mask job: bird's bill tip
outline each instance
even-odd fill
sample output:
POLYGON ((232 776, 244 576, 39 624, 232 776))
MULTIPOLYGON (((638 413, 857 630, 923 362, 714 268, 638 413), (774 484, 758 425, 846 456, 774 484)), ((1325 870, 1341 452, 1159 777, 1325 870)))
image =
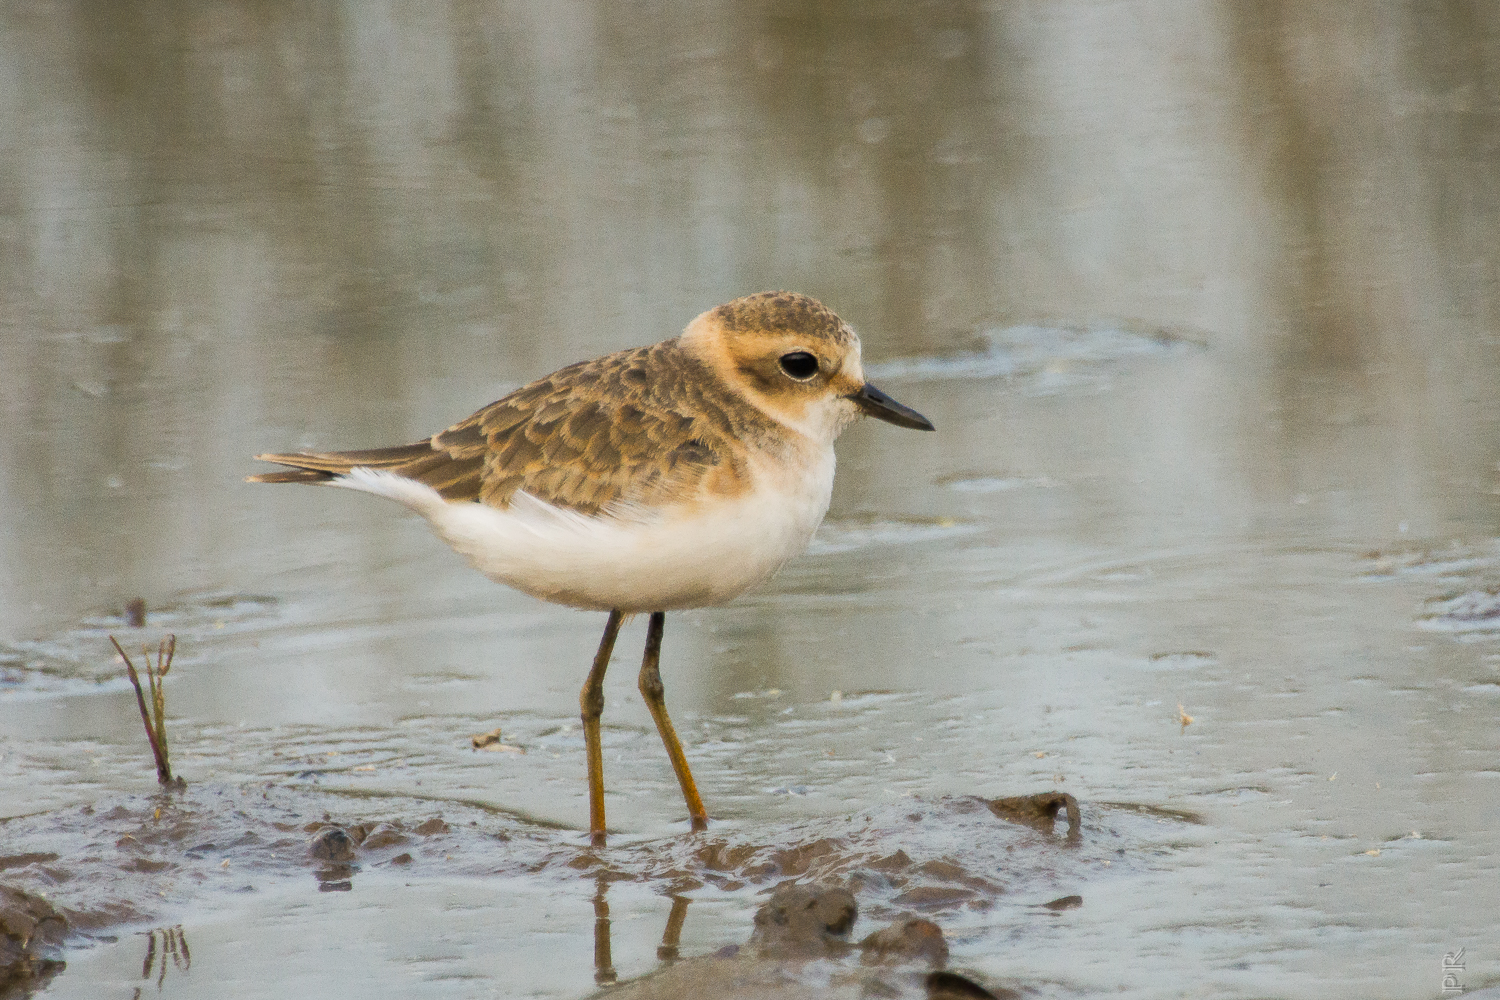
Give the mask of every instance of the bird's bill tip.
POLYGON ((860 390, 850 397, 865 414, 902 427, 933 432, 936 428, 928 419, 916 411, 898 402, 869 383, 865 383, 860 390))

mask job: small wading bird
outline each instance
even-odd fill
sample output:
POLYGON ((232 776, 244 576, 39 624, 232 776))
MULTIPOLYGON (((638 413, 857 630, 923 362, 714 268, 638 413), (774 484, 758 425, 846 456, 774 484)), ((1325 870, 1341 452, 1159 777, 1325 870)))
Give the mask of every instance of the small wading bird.
POLYGON ((427 440, 405 446, 348 452, 265 454, 256 457, 292 468, 249 477, 261 483, 323 483, 385 496, 422 515, 442 539, 488 577, 546 601, 610 613, 580 700, 586 746, 592 842, 602 846, 606 831, 600 733, 604 675, 624 616, 647 611, 650 617, 639 687, 676 771, 694 830, 707 828, 707 815, 665 705, 658 663, 665 611, 723 604, 766 579, 807 546, 828 507, 835 468, 833 441, 858 416, 869 415, 902 427, 933 431, 931 422, 864 381, 859 337, 819 301, 795 293, 767 292, 738 299, 699 315, 679 337, 565 367, 508 395, 427 440))

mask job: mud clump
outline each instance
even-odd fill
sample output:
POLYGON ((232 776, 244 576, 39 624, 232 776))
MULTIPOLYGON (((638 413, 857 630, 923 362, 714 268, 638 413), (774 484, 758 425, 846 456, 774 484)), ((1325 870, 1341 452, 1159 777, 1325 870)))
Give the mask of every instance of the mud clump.
POLYGON ((1077 908, 1083 906, 1083 898, 1079 895, 1074 894, 1061 897, 1042 904, 1043 908, 1053 911, 1060 911, 1077 908))
POLYGON ((948 962, 949 950, 941 928, 930 920, 914 917, 900 920, 872 933, 862 940, 859 945, 865 961, 879 963, 921 961, 940 968, 948 962))
POLYGON ((309 844, 308 855, 315 860, 336 863, 345 863, 354 860, 356 854, 354 841, 346 831, 338 827, 329 827, 318 833, 309 844))
POLYGON ((968 998, 975 1000, 1019 1000, 1023 996, 1020 992, 1002 987, 992 990, 979 985, 972 980, 960 974, 946 971, 937 971, 928 975, 924 983, 927 1000, 964 1000, 968 998))
MULTIPOLYGON (((405 844, 409 842, 409 838, 400 830, 399 826, 388 823, 381 823, 360 839, 359 844, 362 849, 367 851, 405 844)), ((443 824, 443 832, 446 832, 446 824, 443 824)), ((429 825, 424 823, 422 827, 429 825)))
POLYGON ((1063 792, 1052 791, 1032 795, 1004 797, 986 801, 990 811, 998 818, 1028 826, 1046 833, 1052 833, 1058 812, 1064 812, 1068 821, 1068 837, 1070 841, 1078 839, 1081 835, 1081 813, 1077 801, 1073 795, 1063 792))
POLYGON ((44 898, 9 886, 0 886, 0 998, 23 997, 42 987, 66 966, 60 957, 62 944, 70 929, 66 917, 44 898))
POLYGON ((755 931, 751 940, 764 957, 782 957, 796 955, 842 954, 849 949, 848 934, 858 913, 853 895, 844 889, 817 890, 803 885, 783 885, 774 891, 770 900, 759 909, 755 916, 755 931))

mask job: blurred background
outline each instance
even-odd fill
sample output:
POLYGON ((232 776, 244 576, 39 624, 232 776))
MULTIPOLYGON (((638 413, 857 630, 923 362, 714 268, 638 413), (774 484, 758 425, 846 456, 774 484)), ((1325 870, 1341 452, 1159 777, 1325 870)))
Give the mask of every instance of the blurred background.
POLYGON ((1044 320, 1123 321, 1185 332, 1234 361, 1238 391, 1217 417, 1243 428, 1277 407, 1279 430, 1224 460, 1251 490, 1343 473, 1386 483, 1386 507, 1358 510, 1358 532, 1395 529, 1399 502, 1431 503, 1432 525, 1497 511, 1474 485, 1494 486, 1500 182, 1500 13, 1487 3, 1193 4, 753 3, 729 12, 693 3, 656 8, 510 3, 310 5, 126 3, 17 5, 0 31, 0 252, 4 590, 0 629, 13 636, 41 632, 120 595, 243 585, 233 552, 265 541, 271 527, 233 512, 263 500, 238 486, 250 452, 304 445, 370 445, 430 434, 508 389, 575 359, 669 336, 700 310, 754 289, 790 287, 825 299, 861 331, 870 358, 971 349, 988 325, 1044 320), (1382 429, 1366 455, 1328 455, 1305 385, 1332 379, 1341 411, 1382 429), (1464 491, 1430 474, 1439 463, 1470 482, 1464 491))
MULTIPOLYGON (((735 606, 669 618, 665 667, 670 703, 699 743, 709 809, 748 822, 846 812, 887 792, 1028 791, 1035 785, 1205 811, 1215 838, 1184 864, 1209 881, 1132 883, 1089 932, 1095 971, 1079 971, 1083 937, 1033 942, 1026 960, 1100 988, 1157 993, 1152 963, 1181 945, 1227 994, 1328 995, 1321 974, 1340 970, 1339 995, 1437 995, 1439 959, 1469 934, 1492 949, 1500 906, 1494 755, 1500 651, 1500 5, 1474 2, 755 2, 743 4, 127 2, 8 4, 0 15, 0 593, 0 808, 8 816, 139 785, 138 731, 101 634, 137 595, 186 637, 174 705, 184 746, 228 775, 258 776, 256 761, 215 757, 224 726, 266 751, 291 727, 327 747, 417 718, 411 740, 456 741, 495 711, 539 741, 565 727, 603 619, 542 605, 484 582, 399 511, 336 492, 245 485, 257 451, 370 447, 420 439, 561 364, 674 335, 698 312, 743 293, 785 287, 820 297, 860 331, 874 381, 939 425, 935 436, 861 424, 846 434, 831 518, 810 556, 735 606), (846 768, 809 775, 814 747, 738 695, 774 691, 788 711, 863 688, 903 694, 869 734, 849 723, 846 768), (865 766, 897 734, 930 734, 892 777, 865 766), (1444 847, 1350 863, 1413 831, 1444 847), (1110 934, 1108 919, 1158 940, 1155 960, 1110 934), (76 763, 81 740, 117 765, 76 763)), ((554 788, 431 760, 427 788, 488 797, 577 827, 583 814, 581 754, 560 736, 554 788)), ((612 814, 629 830, 675 831, 672 775, 654 754, 645 775, 611 763, 612 814)), ((650 754, 645 711, 610 703, 621 736, 650 754)), ((979 928, 969 958, 997 953, 1000 930, 979 928)), ((1479 950, 1469 981, 1500 975, 1499 956, 1479 950)), ((634 669, 620 667, 610 683, 629 701, 634 669)))

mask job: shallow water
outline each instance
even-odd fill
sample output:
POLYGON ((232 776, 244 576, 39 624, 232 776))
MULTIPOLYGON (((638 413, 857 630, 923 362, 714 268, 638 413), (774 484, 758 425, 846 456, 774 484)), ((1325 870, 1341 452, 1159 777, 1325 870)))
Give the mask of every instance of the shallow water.
MULTIPOLYGON (((292 12, 226 2, 172 17, 144 4, 38 6, 0 18, 0 510, 0 817, 0 856, 56 853, 0 873, 90 917, 49 995, 121 995, 166 969, 168 928, 193 946, 159 981, 163 995, 587 996, 600 982, 597 895, 606 883, 611 969, 620 981, 652 972, 675 895, 688 901, 679 950, 685 960, 747 941, 755 907, 783 870, 709 878, 704 842, 761 853, 836 842, 837 880, 898 849, 989 883, 928 900, 958 965, 983 981, 1041 995, 1439 997, 1445 955, 1464 948, 1463 986, 1500 985, 1500 771, 1494 752, 1500 701, 1500 189, 1495 185, 1500 22, 1446 8, 1111 5, 759 8, 735 17, 683 7, 659 26, 586 6, 292 12), (257 450, 372 446, 420 438, 560 364, 672 334, 701 308, 767 286, 820 296, 861 330, 872 379, 938 424, 934 436, 863 423, 844 435, 833 507, 811 550, 764 588, 725 607, 670 615, 662 661, 669 702, 715 825, 690 838, 675 781, 634 685, 643 622, 626 627, 607 684, 605 759, 615 880, 584 866, 586 813, 577 696, 604 617, 550 607, 487 583, 398 510, 339 492, 243 485, 257 450), (111 827, 155 814, 153 769, 108 632, 128 642, 180 640, 167 688, 174 761, 206 839, 162 842, 142 869, 111 827), (340 823, 446 821, 398 874, 383 855, 362 856, 347 891, 323 891, 306 846, 324 812, 340 823), (1057 788, 1083 806, 1083 845, 974 820, 951 803, 1057 788), (228 841, 236 798, 266 794, 254 824, 289 823, 279 858, 228 841), (469 736, 496 728, 525 754, 470 750, 469 736), (119 611, 139 595, 149 622, 131 631, 119 611), (1054 913, 1038 905, 1074 893, 1084 905, 1054 913)), ((870 922, 899 912, 899 886, 862 881, 856 894, 870 922)))

